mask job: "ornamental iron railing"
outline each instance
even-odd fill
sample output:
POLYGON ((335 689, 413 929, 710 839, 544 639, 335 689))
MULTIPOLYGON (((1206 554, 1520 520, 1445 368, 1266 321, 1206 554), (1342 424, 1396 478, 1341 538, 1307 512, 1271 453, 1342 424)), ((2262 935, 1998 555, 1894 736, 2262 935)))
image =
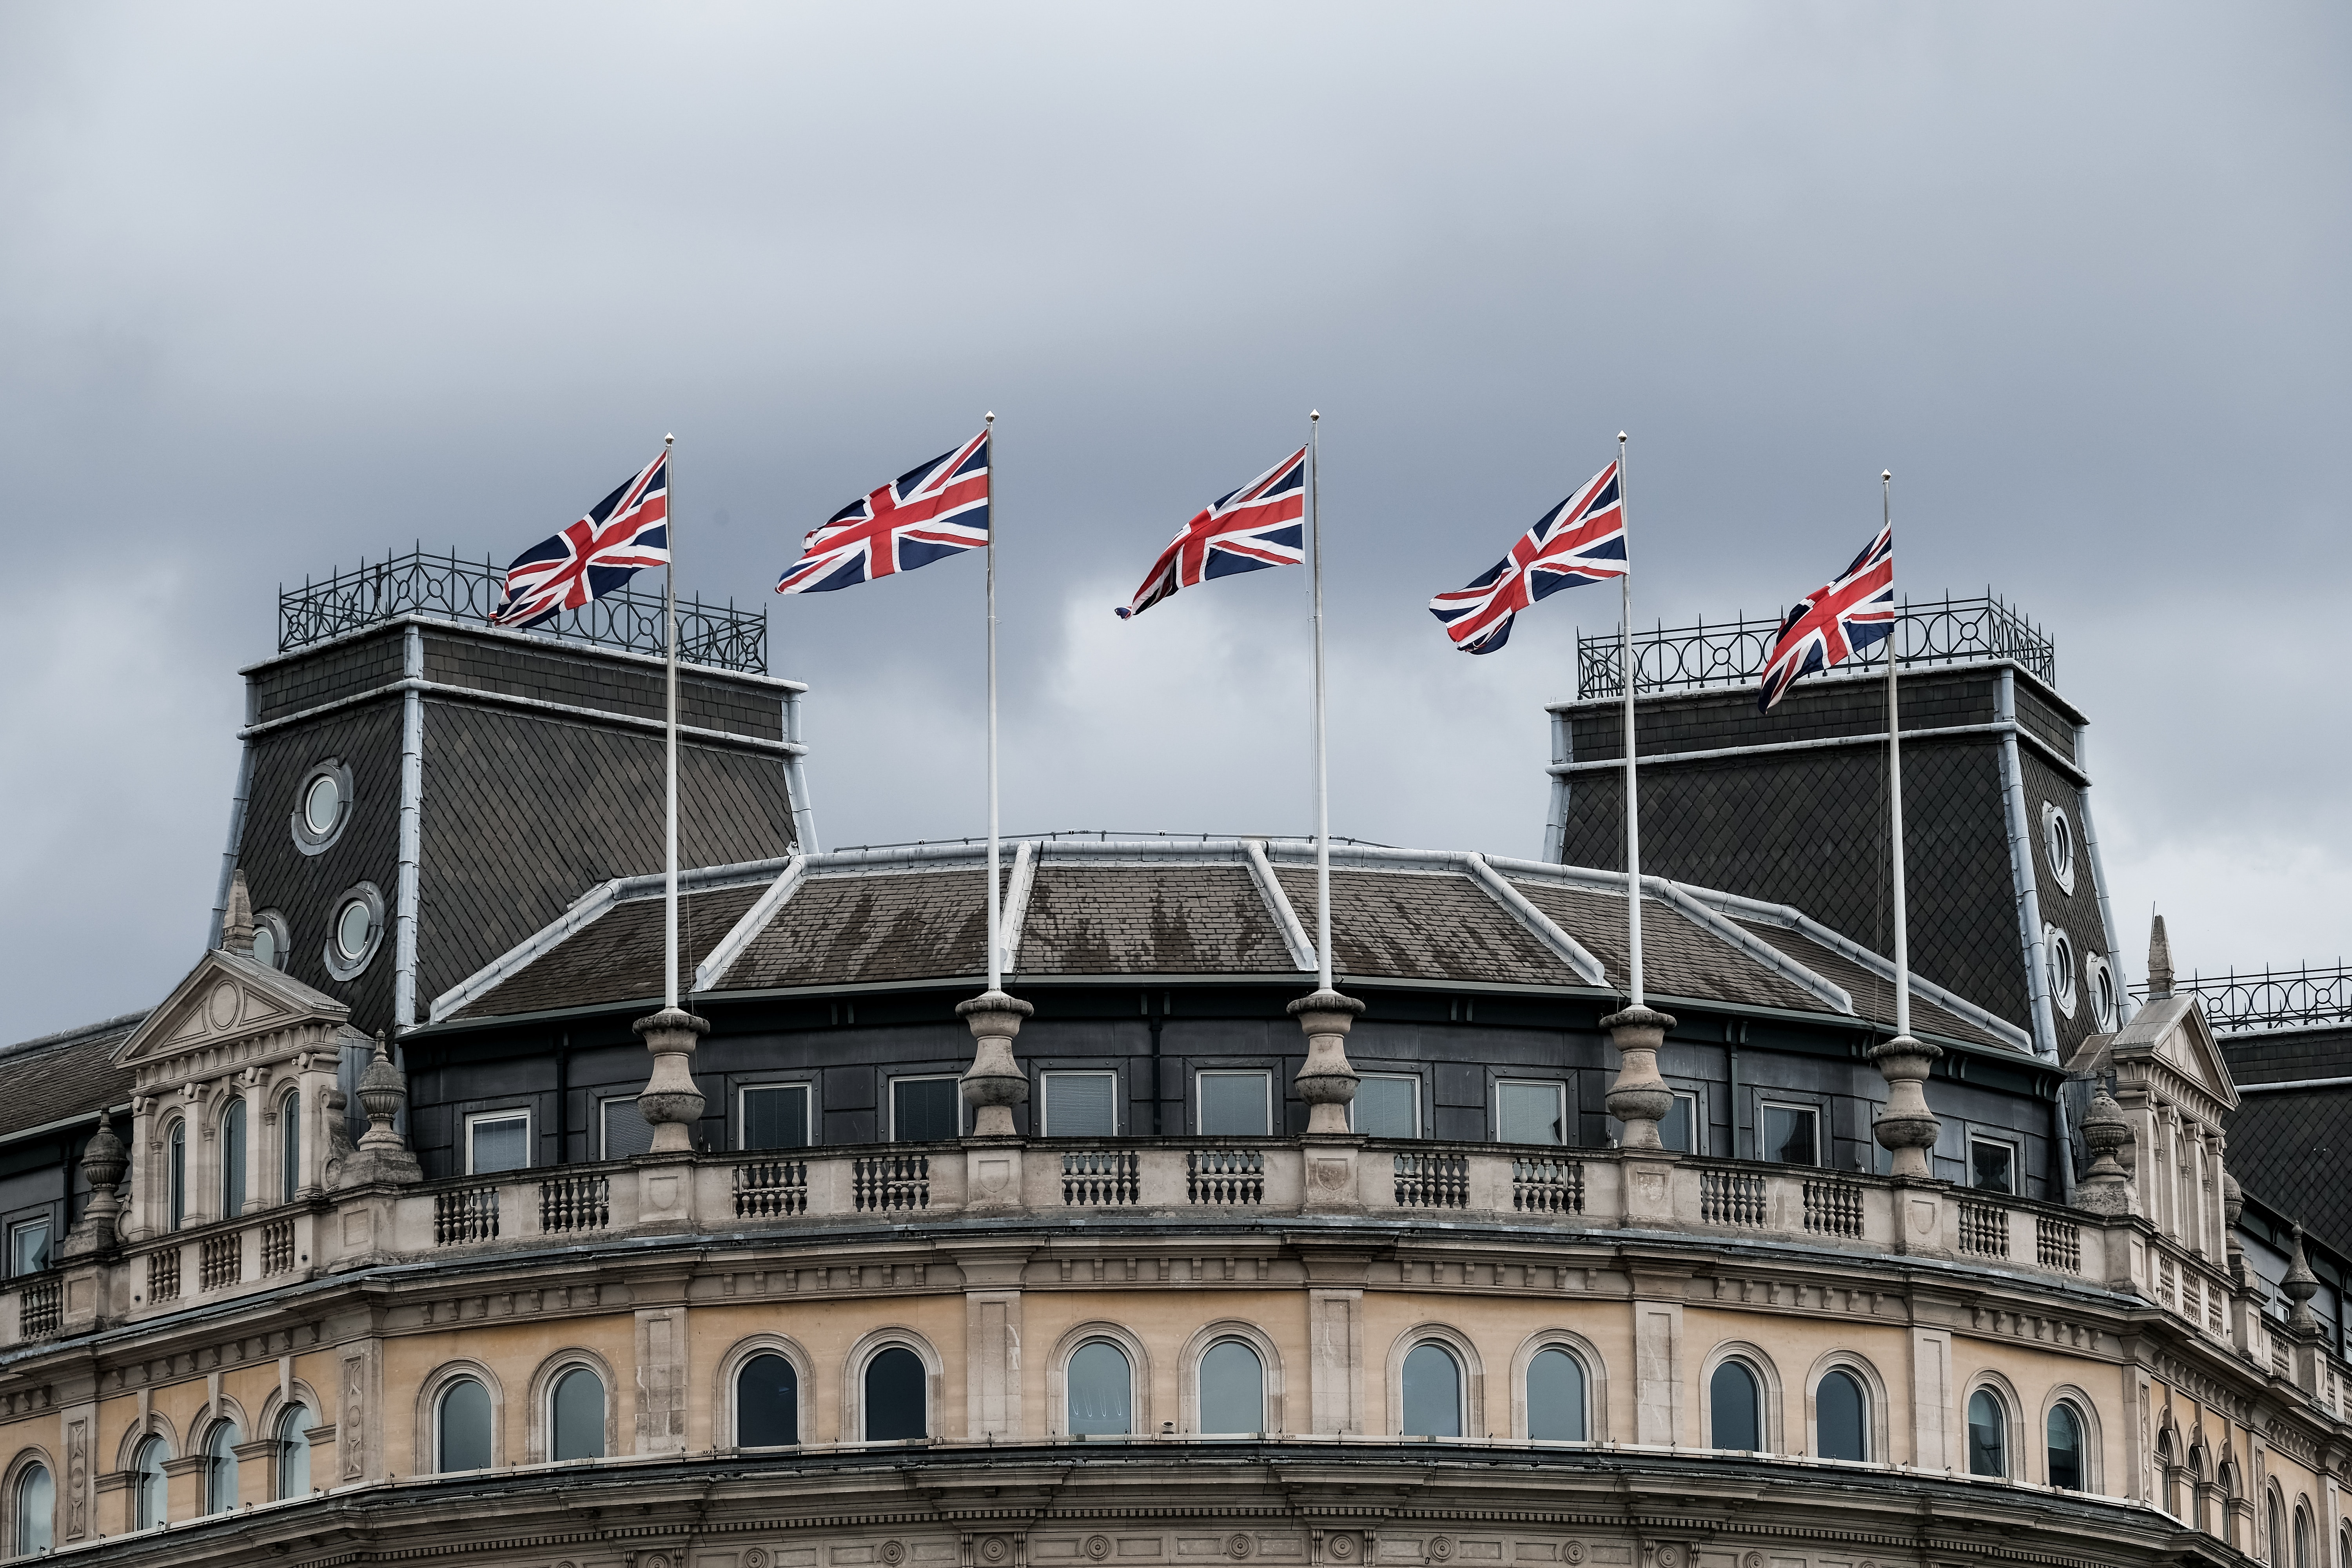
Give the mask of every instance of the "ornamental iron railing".
MULTIPOLYGON (((2333 966, 2269 969, 2240 974, 2232 969, 2219 976, 2196 975, 2172 983, 2172 994, 2192 994, 2200 997, 2208 1024, 2216 1033, 2239 1033, 2272 1028, 2352 1022, 2352 967, 2340 963, 2333 966)), ((2133 987, 2134 998, 2144 1003, 2149 998, 2146 984, 2133 987)))
MULTIPOLYGON (((280 589, 278 648, 282 654, 412 613, 487 625, 503 598, 504 570, 492 563, 427 554, 421 549, 280 589)), ((679 658, 686 662, 756 674, 767 673, 765 613, 704 604, 697 595, 677 604, 679 658)), ((532 628, 534 635, 651 654, 665 652, 662 595, 624 588, 532 628)))
MULTIPOLYGON (((2055 655, 2053 643, 2019 610, 1989 591, 1981 596, 1902 602, 1894 639, 1902 664, 1928 666, 2006 658, 2012 660, 2049 686, 2055 687, 2055 655)), ((1756 684, 1786 615, 1767 619, 1736 618, 1633 632, 1633 647, 1640 693, 1756 684)), ((1581 700, 1623 694, 1623 647, 1620 631, 1577 637, 1578 696, 1581 700)), ((1884 640, 1850 666, 1863 668, 1885 660, 1884 640)))

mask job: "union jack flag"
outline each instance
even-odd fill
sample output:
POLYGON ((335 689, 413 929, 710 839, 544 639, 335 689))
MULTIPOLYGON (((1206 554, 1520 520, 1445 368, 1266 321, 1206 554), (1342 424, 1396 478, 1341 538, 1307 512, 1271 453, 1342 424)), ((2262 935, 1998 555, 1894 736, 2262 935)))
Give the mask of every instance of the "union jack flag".
POLYGON ((1460 590, 1439 594, 1427 605, 1462 652, 1483 655, 1506 645, 1517 613, 1559 589, 1623 577, 1626 570, 1624 516, 1617 463, 1612 462, 1578 491, 1545 514, 1512 548, 1507 557, 1460 590))
POLYGON ((667 530, 667 450, 572 524, 515 558, 506 572, 502 602, 490 617, 493 624, 526 628, 580 607, 623 586, 638 570, 668 563, 667 530))
POLYGON ((1895 618, 1891 529, 1885 527, 1837 579, 1799 602, 1785 618, 1766 661, 1759 688, 1759 711, 1769 712, 1793 681, 1803 675, 1833 667, 1888 638, 1895 618))
POLYGON ((984 431, 961 447, 920 465, 844 508, 805 538, 803 554, 782 573, 775 590, 780 594, 831 591, 923 566, 949 556, 988 545, 990 526, 989 435, 984 431))
POLYGON ((1192 519, 1162 552, 1128 605, 1116 608, 1120 618, 1129 618, 1181 590, 1222 576, 1304 562, 1303 524, 1307 450, 1304 446, 1250 483, 1218 499, 1192 519))

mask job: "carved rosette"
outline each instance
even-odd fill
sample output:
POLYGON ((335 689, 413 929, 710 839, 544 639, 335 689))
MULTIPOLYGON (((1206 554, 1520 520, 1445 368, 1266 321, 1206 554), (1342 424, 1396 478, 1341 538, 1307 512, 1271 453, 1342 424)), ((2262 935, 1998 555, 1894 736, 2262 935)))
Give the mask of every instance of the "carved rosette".
POLYGON ((1013 1056, 1013 1045, 1024 1020, 1033 1015, 1034 1006, 997 989, 958 1004, 957 1014, 965 1019, 977 1043, 973 1063, 959 1081, 962 1098, 973 1109, 972 1134, 981 1137, 1009 1137, 1015 1134, 1013 1108, 1028 1100, 1031 1087, 1013 1056))
POLYGON ((709 1031, 709 1022, 677 1007, 667 1007, 634 1022, 633 1028, 643 1037, 655 1060, 646 1089, 638 1096, 639 1113, 655 1128, 649 1152, 659 1155, 691 1153, 693 1146, 691 1128, 702 1114, 707 1101, 692 1076, 690 1064, 700 1037, 709 1031))
POLYGON ((1609 1031, 1621 1057, 1621 1065, 1604 1100, 1608 1114, 1623 1123, 1622 1147, 1635 1150, 1662 1150, 1658 1124, 1672 1108, 1672 1093, 1656 1068, 1656 1054, 1675 1020, 1673 1016, 1643 1006, 1633 1006, 1602 1017, 1601 1026, 1609 1031))

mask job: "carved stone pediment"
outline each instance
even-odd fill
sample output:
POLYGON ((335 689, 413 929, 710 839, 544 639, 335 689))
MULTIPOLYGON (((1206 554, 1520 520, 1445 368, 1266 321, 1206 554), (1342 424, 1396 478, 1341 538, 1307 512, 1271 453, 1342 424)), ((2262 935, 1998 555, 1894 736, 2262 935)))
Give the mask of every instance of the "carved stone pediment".
POLYGON ((2177 995, 2147 1002, 2109 1044, 2107 1054, 2121 1071, 2134 1067, 2164 1080, 2163 1089, 2175 1096, 2185 1090, 2208 1100, 2209 1121, 2238 1105, 2239 1094, 2196 996, 2177 995))
POLYGON ((140 1091, 218 1076, 226 1072, 287 1059, 307 1050, 331 1047, 346 1025, 350 1010, 344 1004, 247 956, 216 949, 207 953, 155 1011, 114 1051, 113 1061, 136 1069, 140 1091))

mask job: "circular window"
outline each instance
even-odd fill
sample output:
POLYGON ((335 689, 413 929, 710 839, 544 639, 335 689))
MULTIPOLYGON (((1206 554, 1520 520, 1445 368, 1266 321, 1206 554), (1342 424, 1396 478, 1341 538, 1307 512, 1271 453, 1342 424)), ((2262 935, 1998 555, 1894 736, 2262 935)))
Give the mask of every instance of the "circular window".
POLYGON ((292 836, 299 850, 305 855, 317 855, 334 844, 349 820, 352 803, 352 788, 350 770, 340 759, 330 758, 314 765, 305 773, 299 786, 290 822, 292 836))
POLYGON ((264 910, 254 914, 255 929, 253 956, 257 962, 273 969, 285 970, 290 952, 290 943, 288 926, 282 913, 274 910, 264 910))
POLYGON ((335 979, 350 981, 364 970, 381 942, 384 921, 384 904, 379 889, 372 883, 362 882, 351 889, 336 902, 324 951, 325 966, 335 979))
POLYGON ((2046 926, 2044 931, 2048 973, 2053 1004, 2069 1018, 2074 1016, 2078 1006, 2076 959, 2070 940, 2064 932, 2054 926, 2046 926))
POLYGON ((2112 1032, 2117 1026, 2119 1019, 2119 999, 2113 968, 2106 957, 2101 954, 2090 954, 2084 960, 2084 969, 2096 1027, 2102 1032, 2112 1032))
POLYGON ((2075 873, 2074 837, 2070 820, 2065 812, 2054 804, 2045 802, 2042 810, 2046 851, 2053 877, 2068 895, 2074 891, 2075 873))

